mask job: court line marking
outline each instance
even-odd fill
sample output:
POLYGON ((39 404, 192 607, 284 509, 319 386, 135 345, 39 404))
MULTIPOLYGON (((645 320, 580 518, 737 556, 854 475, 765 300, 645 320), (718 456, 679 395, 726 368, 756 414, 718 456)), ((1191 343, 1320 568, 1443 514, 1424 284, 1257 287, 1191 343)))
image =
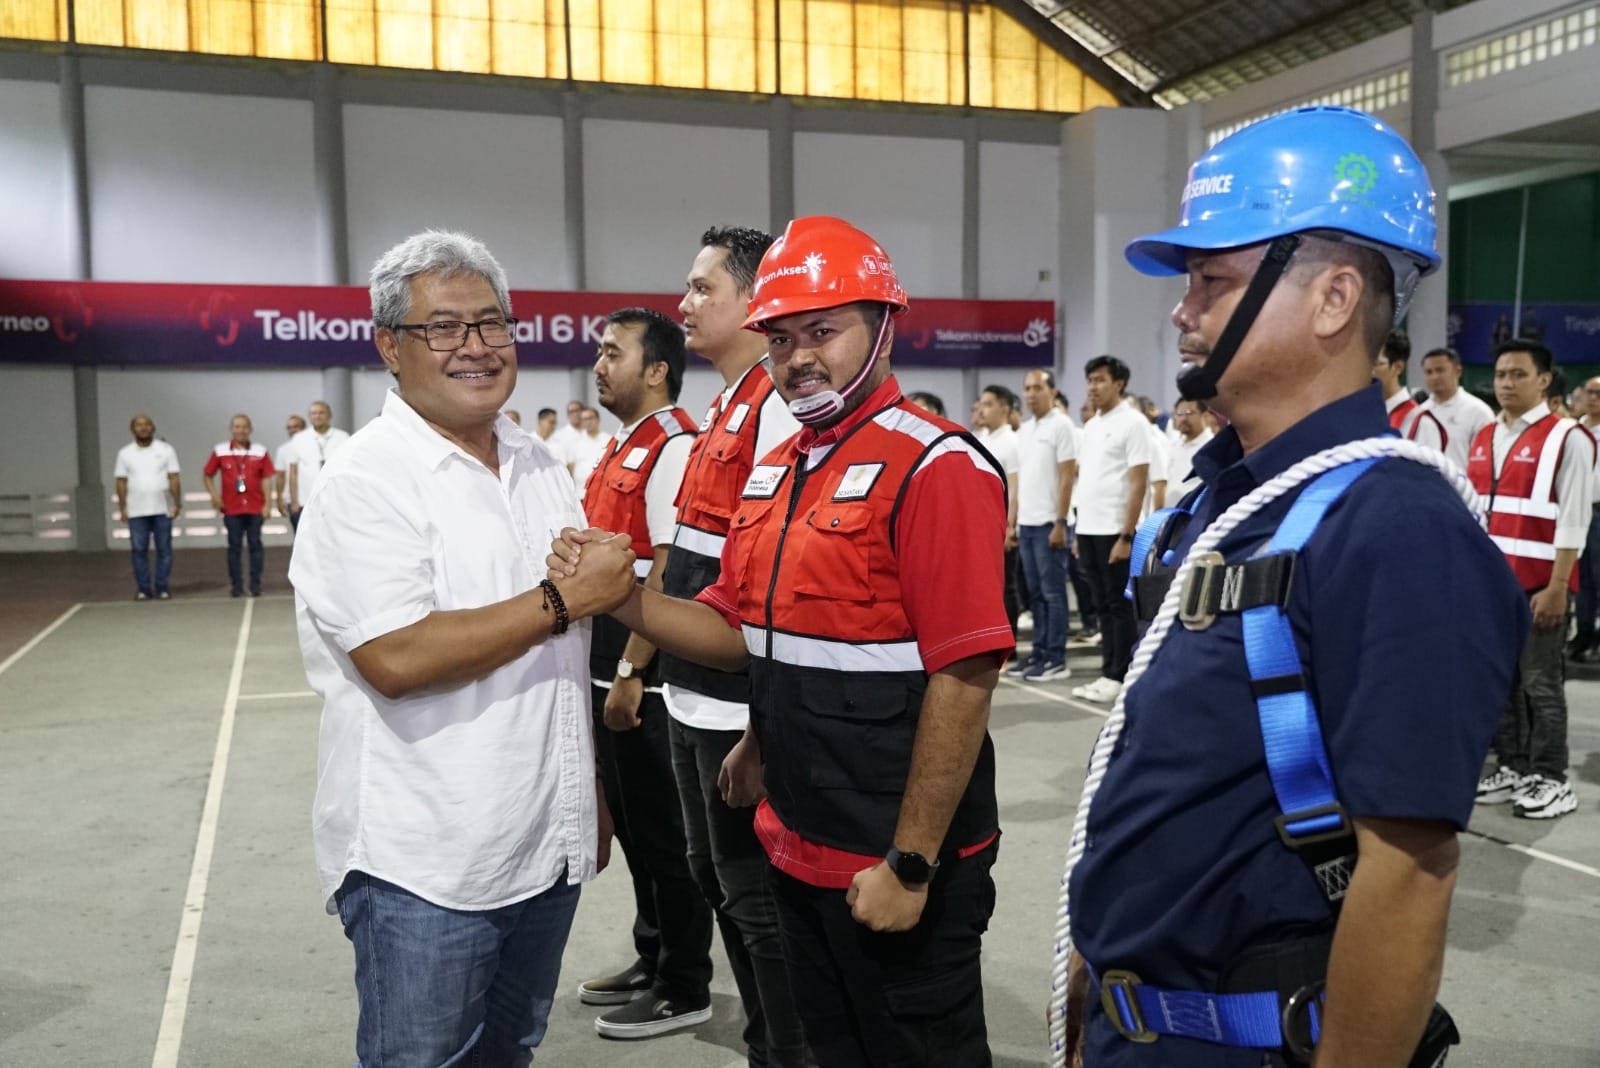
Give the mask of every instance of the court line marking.
POLYGON ((254 608, 254 599, 246 601, 238 635, 215 748, 179 930, 171 967, 163 1014, 152 1061, 152 1068, 176 1068, 185 1020, 219 819, 220 808, 254 608))
MULTIPOLYGON (((1468 828, 1463 833, 1478 839, 1527 856, 1533 859, 1552 864, 1600 880, 1600 869, 1532 847, 1468 828)), ((1103 718, 1108 718, 1111 712, 1040 687, 1003 677, 999 680, 1007 686, 1024 691, 1041 698, 1061 704, 1103 718)))
POLYGON ((83 603, 77 603, 68 608, 59 616, 3 661, 0 661, 0 674, 2 674, 69 620, 83 607, 83 603))
POLYGON ((244 701, 282 700, 312 698, 319 696, 315 691, 304 690, 300 691, 290 691, 250 694, 239 694, 238 701, 244 701))
POLYGON ((999 681, 1005 685, 1056 703, 1062 704, 1103 719, 1108 718, 1111 711, 1044 688, 1037 684, 1030 684, 1002 676, 999 681))
POLYGON ((264 595, 248 598, 233 598, 212 594, 202 594, 194 596, 187 596, 166 601, 152 601, 122 600, 87 602, 81 603, 79 607, 100 607, 150 609, 162 610, 175 606, 212 605, 231 603, 238 600, 245 600, 257 602, 293 602, 293 594, 280 594, 264 595))

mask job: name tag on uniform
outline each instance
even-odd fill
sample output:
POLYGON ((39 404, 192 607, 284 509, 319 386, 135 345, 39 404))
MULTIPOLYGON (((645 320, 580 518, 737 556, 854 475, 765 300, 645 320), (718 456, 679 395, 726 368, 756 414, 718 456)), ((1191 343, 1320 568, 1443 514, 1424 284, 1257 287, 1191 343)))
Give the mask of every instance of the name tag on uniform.
POLYGON ((864 500, 885 468, 885 463, 851 464, 846 470, 832 497, 833 502, 864 500))
POLYGON ((638 470, 647 458, 650 451, 645 447, 635 447, 628 454, 623 461, 621 466, 627 470, 638 470))
POLYGON ((734 409, 726 425, 726 430, 731 433, 736 433, 740 431, 750 411, 750 405, 746 403, 739 403, 734 409))
POLYGON ((757 465, 751 471, 740 497, 746 499, 770 499, 775 496, 789 470, 787 466, 773 465, 757 465))

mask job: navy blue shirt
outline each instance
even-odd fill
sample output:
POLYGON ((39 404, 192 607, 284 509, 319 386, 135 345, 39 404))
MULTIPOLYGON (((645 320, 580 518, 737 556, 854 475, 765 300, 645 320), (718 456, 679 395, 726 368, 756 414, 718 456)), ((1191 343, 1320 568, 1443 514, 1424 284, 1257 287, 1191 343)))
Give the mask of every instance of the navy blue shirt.
MULTIPOLYGON (((1297 560, 1288 613, 1320 718, 1339 798, 1352 817, 1441 820, 1464 828, 1474 807, 1475 785, 1531 621, 1525 598, 1501 554, 1439 472, 1403 459, 1386 459, 1361 476, 1333 506, 1297 560)), ((1214 991, 1220 971, 1245 946, 1294 928, 1328 923, 1330 908, 1304 862, 1280 842, 1273 823, 1279 812, 1267 773, 1257 708, 1250 691, 1239 614, 1229 614, 1202 632, 1173 626, 1155 659, 1127 693, 1126 722, 1090 811, 1087 848, 1071 878, 1072 926, 1075 946, 1096 970, 1129 969, 1152 986, 1214 991)), ((1180 560, 1209 524, 1249 492, 1309 456, 1338 444, 1391 433, 1378 385, 1322 407, 1247 457, 1231 427, 1199 451, 1193 465, 1208 489, 1176 547, 1180 560)), ((1090 1008, 1087 1066, 1115 1065, 1256 1068, 1263 1055, 1165 1036, 1147 1046, 1118 1038, 1096 1001, 1090 1008)), ((1298 495, 1297 488, 1242 523, 1218 547, 1229 562, 1242 561, 1269 539, 1298 495)))

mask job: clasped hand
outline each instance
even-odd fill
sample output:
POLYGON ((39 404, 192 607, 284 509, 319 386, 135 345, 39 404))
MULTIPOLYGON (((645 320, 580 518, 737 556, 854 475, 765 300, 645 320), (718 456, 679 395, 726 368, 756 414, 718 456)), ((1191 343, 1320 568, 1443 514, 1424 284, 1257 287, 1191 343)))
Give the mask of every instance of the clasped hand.
POLYGON ((636 588, 634 569, 636 557, 625 534, 615 534, 594 528, 582 531, 566 527, 552 544, 547 563, 549 577, 560 591, 572 618, 576 619, 612 611, 626 601, 636 588))

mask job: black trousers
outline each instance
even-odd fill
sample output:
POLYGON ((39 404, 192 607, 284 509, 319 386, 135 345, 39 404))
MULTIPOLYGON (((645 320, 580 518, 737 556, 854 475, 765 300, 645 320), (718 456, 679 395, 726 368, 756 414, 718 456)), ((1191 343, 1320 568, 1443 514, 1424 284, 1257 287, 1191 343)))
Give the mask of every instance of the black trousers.
POLYGON ((1136 620, 1132 605, 1124 595, 1129 577, 1129 559, 1112 565, 1108 558, 1117 541, 1117 535, 1079 535, 1080 561, 1084 566, 1101 631, 1102 645, 1102 676, 1121 682, 1125 678, 1136 638, 1136 620))
POLYGON ((639 711, 640 727, 624 732, 611 732, 603 723, 603 709, 608 690, 594 685, 592 689, 597 757, 605 796, 613 818, 617 840, 626 856, 633 884, 636 911, 633 929, 635 948, 640 958, 655 969, 654 995, 698 1007, 708 1004, 712 965, 710 955, 712 914, 690 870, 682 815, 672 763, 668 713, 660 694, 645 693, 639 711))
POLYGON ((747 1020, 744 1036, 751 1068, 814 1068, 795 1006, 784 961, 776 903, 767 877, 768 859, 753 828, 755 807, 733 808, 723 802, 717 780, 724 758, 745 732, 698 729, 673 720, 670 724, 672 755, 683 812, 689 865, 715 915, 747 1020))
POLYGON ((995 887, 990 873, 998 848, 993 845, 970 858, 945 860, 930 887, 926 908, 916 928, 904 933, 874 933, 854 920, 842 890, 817 888, 770 868, 779 914, 786 960, 801 1019, 818 1063, 826 1068, 988 1068, 993 1064, 986 1033, 980 961, 981 941, 995 906, 995 887))

